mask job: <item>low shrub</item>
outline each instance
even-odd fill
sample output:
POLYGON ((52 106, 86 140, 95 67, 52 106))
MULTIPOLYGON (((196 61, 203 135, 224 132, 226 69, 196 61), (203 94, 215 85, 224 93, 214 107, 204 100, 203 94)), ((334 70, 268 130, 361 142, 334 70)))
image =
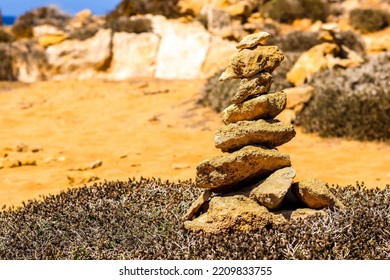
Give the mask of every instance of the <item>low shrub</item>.
POLYGON ((61 29, 63 29, 68 23, 71 17, 61 11, 55 7, 48 6, 35 9, 27 12, 19 17, 16 21, 12 27, 12 31, 16 38, 29 38, 33 36, 33 27, 36 26, 45 24, 52 25, 61 29))
POLYGON ((223 234, 207 234, 200 232, 189 232, 183 228, 181 218, 200 192, 191 181, 173 183, 156 179, 142 178, 138 180, 130 179, 126 182, 107 182, 71 189, 58 195, 42 197, 43 201, 30 201, 19 208, 3 209, 0 213, 0 259, 150 259, 154 260, 167 259, 234 259, 238 260, 253 259, 390 259, 390 233, 387 229, 390 225, 390 185, 383 189, 367 189, 362 185, 330 188, 335 195, 347 207, 343 209, 328 210, 328 216, 313 216, 305 220, 293 220, 281 225, 276 225, 254 232, 229 231, 223 234))
POLYGON ((0 25, 0 43, 8 43, 13 41, 16 39, 13 36, 2 27, 0 25))
POLYGON ((209 106, 216 111, 219 112, 223 111, 225 108, 231 104, 231 99, 236 93, 240 83, 240 80, 237 79, 220 82, 219 79, 220 76, 224 70, 223 70, 208 79, 205 84, 200 91, 200 98, 197 102, 205 106, 209 106))
POLYGON ((152 32, 153 30, 152 23, 150 19, 143 17, 121 17, 117 19, 110 21, 107 22, 106 26, 113 29, 113 31, 118 32, 138 33, 136 34, 147 32, 152 32))
POLYGON ((163 1, 157 0, 122 0, 116 7, 115 9, 106 15, 106 19, 109 21, 115 20, 121 17, 129 17, 134 15, 145 14, 163 15, 169 18, 173 18, 179 16, 179 11, 177 5, 178 0, 167 0, 163 1))
POLYGON ((16 76, 15 76, 13 63, 12 50, 11 44, 7 43, 1 43, 0 41, 0 62, 1 60, 0 67, 0 81, 4 81, 4 80, 8 81, 12 81, 16 80, 16 76))
POLYGON ((357 8, 350 11, 349 17, 349 21, 350 25, 356 29, 362 31, 360 32, 367 33, 382 30, 390 24, 390 15, 387 11, 379 9, 363 9, 357 8))
POLYGON ((279 47, 283 52, 304 52, 308 50, 314 46, 321 43, 321 41, 319 38, 319 32, 294 31, 285 34, 272 37, 267 41, 267 45, 275 45, 279 47))
POLYGON ((345 70, 327 70, 317 74, 313 78, 311 84, 315 89, 313 97, 298 117, 297 124, 303 126, 306 131, 311 132, 316 132, 323 136, 329 136, 344 137, 362 140, 390 140, 390 81, 389 77, 390 69, 390 52, 386 52, 379 55, 372 55, 366 63, 357 68, 352 68, 345 70))
POLYGON ((79 40, 83 41, 88 39, 92 37, 99 31, 100 27, 98 26, 92 25, 94 26, 87 26, 89 25, 78 28, 77 28, 70 33, 68 38, 71 39, 79 40))
POLYGON ((327 1, 321 0, 272 0, 264 5, 263 13, 266 16, 283 23, 290 23, 297 19, 308 18, 314 21, 320 20, 325 22, 327 17, 329 13, 329 5, 327 1))

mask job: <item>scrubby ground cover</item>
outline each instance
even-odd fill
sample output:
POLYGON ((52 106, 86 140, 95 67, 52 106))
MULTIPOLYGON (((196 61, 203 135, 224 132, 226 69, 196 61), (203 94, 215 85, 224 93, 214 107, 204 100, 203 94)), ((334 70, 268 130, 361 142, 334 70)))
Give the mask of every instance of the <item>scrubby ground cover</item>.
POLYGON ((347 137, 359 140, 390 140, 390 81, 389 77, 390 69, 390 52, 385 52, 378 55, 372 55, 365 64, 357 68, 352 68, 345 70, 327 70, 319 73, 314 76, 310 84, 316 89, 313 97, 298 118, 298 124, 303 126, 308 132, 316 132, 323 136, 347 137))
POLYGON ((58 195, 45 196, 42 201, 30 201, 22 207, 13 209, 3 209, 0 213, 0 259, 7 259, 390 259, 390 185, 383 189, 367 189, 362 185, 332 188, 332 192, 348 207, 344 209, 328 210, 328 216, 314 216, 304 221, 291 221, 283 225, 271 225, 258 232, 231 232, 215 235, 198 232, 187 232, 182 226, 181 218, 189 206, 199 193, 191 181, 174 183, 155 179, 140 178, 126 181, 106 182, 69 190, 58 195))

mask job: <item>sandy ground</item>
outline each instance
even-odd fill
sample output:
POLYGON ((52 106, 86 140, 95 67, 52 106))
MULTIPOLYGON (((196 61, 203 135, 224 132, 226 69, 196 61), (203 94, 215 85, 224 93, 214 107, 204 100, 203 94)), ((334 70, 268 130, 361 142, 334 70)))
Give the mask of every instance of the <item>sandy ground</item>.
MULTIPOLYGON (((0 205, 19 205, 24 201, 48 194, 55 194, 67 189, 97 178, 101 180, 125 180, 130 177, 160 177, 164 179, 175 180, 194 179, 196 166, 202 160, 222 153, 213 146, 213 131, 222 124, 218 114, 208 108, 204 108, 196 104, 202 81, 179 81, 133 80, 128 82, 115 83, 99 81, 88 81, 44 82, 28 85, 0 83, 0 205)), ((364 181, 367 187, 384 187, 390 183, 390 143, 361 142, 338 139, 324 139, 312 134, 305 134, 297 127, 297 136, 290 142, 278 148, 282 151, 290 154, 293 166, 297 171, 297 181, 303 178, 318 178, 331 184, 346 185, 364 181)))

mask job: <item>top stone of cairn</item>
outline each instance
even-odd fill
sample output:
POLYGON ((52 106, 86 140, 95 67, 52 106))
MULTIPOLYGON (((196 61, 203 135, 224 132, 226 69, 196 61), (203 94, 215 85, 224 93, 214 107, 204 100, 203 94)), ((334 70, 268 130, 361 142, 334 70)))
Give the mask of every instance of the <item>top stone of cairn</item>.
POLYGON ((272 36, 269 33, 265 32, 258 32, 260 33, 251 34, 244 37, 236 46, 237 50, 238 49, 250 48, 258 45, 262 43, 261 42, 267 39, 272 36))

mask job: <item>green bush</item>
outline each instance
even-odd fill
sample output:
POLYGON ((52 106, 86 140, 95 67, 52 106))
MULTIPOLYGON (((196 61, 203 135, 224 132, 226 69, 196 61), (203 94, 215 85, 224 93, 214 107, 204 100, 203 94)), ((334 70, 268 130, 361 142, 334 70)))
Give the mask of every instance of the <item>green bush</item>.
POLYGON ((358 68, 352 68, 345 70, 327 70, 317 74, 313 78, 311 84, 316 89, 312 98, 298 117, 297 124, 303 126, 306 131, 319 133, 322 136, 329 136, 344 137, 362 140, 390 140, 390 81, 389 77, 390 69, 390 52, 386 52, 379 55, 374 55, 369 58, 369 61, 358 68))
POLYGON ((142 14, 146 14, 163 15, 169 18, 173 18, 179 15, 177 4, 178 0, 167 0, 163 1, 159 0, 122 0, 116 7, 114 10, 107 14, 106 18, 109 22, 117 19, 121 17, 129 17, 135 15, 142 14))
POLYGON ((30 201, 19 208, 3 209, 0 213, 0 259, 149 259, 153 260, 168 259, 233 259, 237 260, 258 259, 390 259, 390 234, 387 230, 390 226, 390 185, 383 189, 367 189, 362 185, 330 188, 335 195, 347 208, 343 209, 327 210, 329 216, 313 216, 305 220, 292 220, 284 224, 271 226, 255 232, 230 231, 223 234, 207 234, 200 232, 189 232, 183 228, 182 216, 200 193, 190 181, 174 183, 153 179, 142 178, 138 180, 130 179, 126 182, 107 182, 71 189, 58 195, 43 196, 43 201, 30 201), (299 250, 288 250, 292 248, 299 248, 299 250))
POLYGON ((83 41, 88 39, 92 37, 98 32, 100 27, 98 26, 83 26, 85 27, 78 28, 72 31, 69 36, 68 38, 70 39, 74 39, 83 41))
POLYGON ((283 23, 290 23, 297 19, 308 18, 314 21, 318 20, 325 21, 329 13, 329 6, 327 2, 323 0, 272 0, 267 3, 264 6, 263 12, 266 16, 283 23))
POLYGON ((41 7, 25 13, 18 18, 12 27, 12 31, 16 38, 31 38, 33 35, 33 27, 36 26, 45 24, 52 25, 61 29, 62 29, 66 26, 70 19, 70 16, 57 9, 58 8, 47 6, 49 7, 41 7))
POLYGON ((351 26, 360 31, 364 33, 367 33, 381 30, 388 26, 390 22, 390 15, 387 11, 379 9, 361 9, 357 8, 350 11, 349 18, 349 22, 351 26))

